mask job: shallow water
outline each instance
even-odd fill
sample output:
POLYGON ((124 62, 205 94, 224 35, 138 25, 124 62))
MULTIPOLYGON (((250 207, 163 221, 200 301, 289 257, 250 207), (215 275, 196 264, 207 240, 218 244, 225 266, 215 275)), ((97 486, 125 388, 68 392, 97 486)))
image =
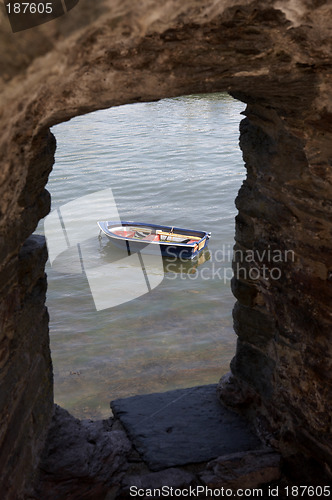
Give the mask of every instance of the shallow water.
MULTIPOLYGON (((210 231, 212 235, 207 251, 198 260, 182 263, 163 260, 163 269, 156 267, 161 283, 149 293, 118 306, 96 311, 86 277, 82 274, 71 274, 47 264, 51 345, 55 379, 55 401, 79 417, 99 418, 110 416, 109 400, 136 394, 147 393, 216 382, 229 369, 229 362, 234 354, 236 337, 233 331, 231 313, 234 302, 230 289, 231 264, 229 260, 234 239, 235 198, 245 174, 241 153, 238 147, 240 113, 245 106, 223 93, 167 99, 158 102, 128 105, 101 111, 73 119, 53 128, 57 141, 56 162, 48 184, 52 197, 52 210, 77 198, 111 188, 122 220, 144 221, 210 231)), ((86 250, 92 259, 107 263, 123 257, 123 253, 104 237, 99 242, 97 225, 96 234, 89 242, 86 250)), ((132 283, 124 283, 129 293, 132 283)))

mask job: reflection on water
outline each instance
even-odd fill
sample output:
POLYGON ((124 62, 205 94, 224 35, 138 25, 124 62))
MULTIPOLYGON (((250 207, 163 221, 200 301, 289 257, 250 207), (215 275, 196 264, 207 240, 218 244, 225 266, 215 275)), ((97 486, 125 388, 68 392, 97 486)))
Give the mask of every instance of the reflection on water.
MULTIPOLYGON (((161 273, 164 275, 170 273, 178 274, 181 273, 194 273, 197 268, 205 262, 209 261, 211 258, 211 253, 207 247, 202 250, 200 254, 193 259, 182 259, 173 257, 161 256, 163 268, 161 273)), ((104 263, 109 263, 119 261, 126 257, 128 255, 126 245, 121 249, 108 240, 105 245, 105 239, 100 239, 100 247, 99 249, 101 258, 104 263)), ((149 260, 149 267, 159 274, 161 272, 160 265, 160 253, 156 255, 151 254, 151 250, 150 248, 148 254, 149 260)), ((144 254, 144 249, 140 252, 144 254)), ((140 264, 138 264, 139 268, 140 264)))
MULTIPOLYGON (((231 313, 234 302, 229 283, 214 268, 228 268, 230 262, 216 262, 215 253, 225 245, 232 246, 234 237, 235 198, 244 176, 244 169, 238 145, 238 126, 243 105, 225 95, 220 94, 209 96, 192 96, 151 103, 123 106, 76 118, 53 128, 57 141, 56 163, 48 185, 52 198, 52 210, 75 199, 111 187, 122 220, 133 220, 211 231, 212 235, 207 249, 196 260, 182 262, 163 257, 161 267, 149 260, 149 272, 161 281, 152 291, 130 301, 100 311, 96 310, 85 274, 74 274, 69 250, 47 270, 49 285, 47 303, 49 308, 52 357, 54 366, 56 402, 67 408, 76 416, 97 418, 110 416, 109 400, 120 397, 215 382, 229 369, 229 362, 235 350, 235 341, 231 313)), ((96 235, 84 243, 84 264, 89 268, 100 265, 110 266, 126 256, 106 238, 98 239, 99 230, 96 224, 96 235)), ((120 293, 113 274, 104 273, 116 292, 120 293)), ((121 293, 127 294, 124 284, 121 293)))
POLYGON ((179 274, 188 273, 186 274, 191 274, 195 273, 198 267, 211 259, 211 254, 207 246, 198 256, 191 260, 164 258, 164 272, 167 276, 168 273, 179 274))

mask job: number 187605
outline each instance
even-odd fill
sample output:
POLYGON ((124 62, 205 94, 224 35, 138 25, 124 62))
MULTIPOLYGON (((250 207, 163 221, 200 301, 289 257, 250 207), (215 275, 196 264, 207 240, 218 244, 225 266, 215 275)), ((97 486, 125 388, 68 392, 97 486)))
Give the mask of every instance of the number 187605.
POLYGON ((291 487, 287 486, 284 488, 286 496, 295 497, 304 497, 302 496, 311 497, 330 497, 331 493, 330 486, 291 486, 291 487))
POLYGON ((36 13, 41 14, 45 13, 49 14, 53 12, 52 6, 52 2, 44 3, 36 3, 24 2, 20 3, 17 2, 13 3, 7 3, 6 5, 8 14, 34 14, 36 13))

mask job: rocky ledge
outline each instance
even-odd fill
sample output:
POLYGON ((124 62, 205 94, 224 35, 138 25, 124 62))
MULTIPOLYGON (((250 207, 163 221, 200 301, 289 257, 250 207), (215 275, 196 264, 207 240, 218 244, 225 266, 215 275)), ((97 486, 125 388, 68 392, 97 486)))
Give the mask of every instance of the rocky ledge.
POLYGON ((97 500, 125 499, 138 495, 142 498, 158 498, 158 493, 152 494, 153 490, 168 489, 192 491, 200 498, 212 498, 206 491, 226 489, 235 496, 237 490, 260 488, 264 493, 281 478, 281 455, 263 444, 254 433, 249 422, 221 405, 216 398, 216 385, 210 385, 156 394, 137 396, 112 402, 112 407, 116 417, 102 421, 81 421, 73 417, 65 410, 56 406, 40 466, 40 478, 31 499, 38 500, 74 499, 97 500))

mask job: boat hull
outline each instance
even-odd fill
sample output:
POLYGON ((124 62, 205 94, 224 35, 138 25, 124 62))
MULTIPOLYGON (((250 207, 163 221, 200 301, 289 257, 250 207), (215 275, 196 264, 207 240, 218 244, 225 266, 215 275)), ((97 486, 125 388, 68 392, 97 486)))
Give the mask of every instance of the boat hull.
POLYGON ((189 230, 188 229, 135 222, 122 221, 121 223, 112 221, 99 221, 98 225, 101 231, 118 247, 130 253, 142 252, 150 254, 160 253, 164 256, 169 258, 184 259, 192 259, 202 252, 206 246, 211 234, 203 231, 189 230), (132 236, 133 229, 144 234, 144 230, 148 236, 138 239, 132 236), (187 243, 180 241, 181 239, 187 243))

